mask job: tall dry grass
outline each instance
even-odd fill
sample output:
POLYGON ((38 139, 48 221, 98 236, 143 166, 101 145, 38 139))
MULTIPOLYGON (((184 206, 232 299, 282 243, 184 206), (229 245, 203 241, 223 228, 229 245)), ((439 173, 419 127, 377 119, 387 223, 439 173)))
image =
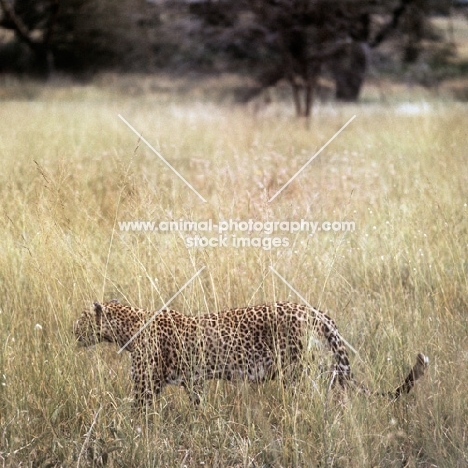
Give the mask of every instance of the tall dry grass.
POLYGON ((463 467, 468 463, 466 423, 468 419, 467 268, 468 174, 466 156, 468 119, 465 106, 447 103, 318 107, 309 129, 293 118, 291 108, 279 102, 258 113, 189 96, 182 99, 157 93, 135 96, 92 88, 34 89, 35 100, 1 102, 0 236, 0 465, 13 466, 191 466, 463 467), (373 389, 390 390, 401 380, 420 350, 431 357, 431 369, 412 394, 393 404, 381 398, 349 394, 344 400, 328 390, 328 382, 315 367, 291 390, 274 381, 257 386, 211 382, 200 410, 193 410, 182 388, 167 388, 146 420, 137 420, 131 410, 129 357, 108 344, 79 351, 71 333, 72 321, 93 301, 111 299, 156 310, 202 266, 207 268, 170 306, 190 314, 277 300, 300 300, 268 269, 271 265, 313 304, 331 313, 344 336, 360 353, 352 358, 355 375, 373 389), (290 247, 269 250, 226 248, 187 249, 180 233, 120 232, 118 221, 183 219, 355 221, 355 232, 286 235, 290 247), (208 202, 203 204, 117 117, 120 112, 186 177, 208 202), (268 199, 355 113, 356 120, 271 204, 268 199))

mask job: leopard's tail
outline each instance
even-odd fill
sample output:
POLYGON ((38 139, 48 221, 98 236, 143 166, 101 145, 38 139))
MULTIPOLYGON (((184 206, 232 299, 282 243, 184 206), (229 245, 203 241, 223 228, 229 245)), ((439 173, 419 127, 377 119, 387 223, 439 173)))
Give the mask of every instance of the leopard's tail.
POLYGON ((332 352, 336 362, 332 369, 332 379, 331 384, 334 385, 337 383, 343 388, 347 387, 349 383, 354 381, 351 369, 348 351, 346 345, 353 349, 341 336, 333 319, 317 309, 313 309, 314 315, 314 327, 320 336, 324 338, 328 347, 332 352))
POLYGON ((416 363, 409 372, 405 379, 403 383, 392 392, 388 392, 387 396, 394 400, 398 399, 401 395, 409 393, 414 386, 417 380, 423 377, 427 368, 429 364, 429 358, 425 355, 420 352, 417 356, 416 363))
POLYGON ((416 362, 407 375, 402 384, 393 391, 389 392, 372 392, 364 385, 353 380, 353 385, 357 387, 359 391, 368 395, 372 395, 372 394, 390 398, 392 400, 397 400, 401 396, 410 392, 415 385, 416 381, 423 377, 429 364, 429 359, 426 355, 419 353, 416 358, 416 362))
POLYGON ((417 381, 424 375, 429 363, 429 358, 425 355, 421 353, 417 354, 416 362, 407 375, 403 383, 391 392, 384 393, 372 392, 363 385, 357 382, 352 375, 348 352, 345 345, 354 350, 341 336, 334 321, 324 313, 314 309, 315 315, 314 320, 316 328, 326 341, 328 346, 334 355, 336 363, 332 370, 332 386, 337 382, 343 388, 350 387, 357 387, 359 391, 368 394, 378 394, 389 397, 393 400, 398 399, 401 395, 409 393, 412 389, 417 381))

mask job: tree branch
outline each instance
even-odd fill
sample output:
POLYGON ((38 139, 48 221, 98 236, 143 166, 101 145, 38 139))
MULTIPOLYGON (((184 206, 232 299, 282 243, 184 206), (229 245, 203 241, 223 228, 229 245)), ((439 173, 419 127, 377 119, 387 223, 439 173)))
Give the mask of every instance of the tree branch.
POLYGON ((11 20, 14 29, 19 36, 24 41, 33 49, 37 47, 38 43, 34 41, 31 37, 28 29, 19 16, 17 16, 12 5, 6 0, 0 0, 0 5, 5 15, 11 20))
POLYGON ((58 17, 60 0, 52 0, 51 3, 51 11, 46 29, 46 31, 44 35, 43 40, 44 45, 48 46, 50 42, 54 28, 57 22, 58 17))
POLYGON ((397 27, 400 18, 406 10, 413 0, 402 0, 401 4, 394 9, 392 13, 392 20, 385 26, 382 29, 376 36, 373 41, 368 44, 372 48, 376 48, 379 44, 383 42, 389 33, 397 27))

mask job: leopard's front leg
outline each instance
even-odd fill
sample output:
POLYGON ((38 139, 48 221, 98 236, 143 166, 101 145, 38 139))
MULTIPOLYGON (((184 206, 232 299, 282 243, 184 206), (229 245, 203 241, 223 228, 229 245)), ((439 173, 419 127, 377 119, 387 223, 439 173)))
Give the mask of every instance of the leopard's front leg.
POLYGON ((200 404, 202 395, 204 390, 204 386, 203 382, 194 382, 188 383, 187 381, 183 381, 181 384, 183 388, 185 388, 190 400, 194 407, 198 407, 200 404))
POLYGON ((151 406, 153 402, 154 397, 159 395, 164 385, 161 379, 157 378, 154 371, 153 364, 150 362, 139 359, 132 356, 132 374, 134 398, 134 407, 138 409, 151 406))

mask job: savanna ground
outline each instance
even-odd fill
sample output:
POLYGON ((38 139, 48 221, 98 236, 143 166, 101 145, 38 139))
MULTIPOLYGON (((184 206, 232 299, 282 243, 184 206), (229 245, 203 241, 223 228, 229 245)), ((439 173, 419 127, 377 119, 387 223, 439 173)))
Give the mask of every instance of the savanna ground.
MULTIPOLYGON (((135 91, 131 79, 100 82, 100 85, 52 87, 23 83, 5 85, 0 110, 0 207, 0 466, 218 467, 466 467, 468 462, 468 315, 467 262, 468 231, 467 106, 404 88, 382 103, 376 88, 368 87, 362 105, 318 105, 309 127, 296 120, 289 101, 278 100, 265 107, 237 107, 222 99, 206 99, 206 92, 177 93, 169 80, 161 87, 158 79, 140 83, 144 92, 135 91), (94 300, 118 299, 122 302, 157 310, 203 265, 205 269, 170 305, 188 314, 273 301, 301 301, 270 269, 271 265, 312 304, 329 312, 359 355, 351 354, 355 376, 371 388, 387 392, 399 383, 421 350, 431 358, 430 369, 411 394, 394 403, 382 398, 328 391, 328 375, 321 376, 317 364, 290 390, 275 381, 255 386, 211 381, 200 409, 194 410, 182 388, 167 387, 151 413, 139 420, 132 412, 129 356, 110 344, 79 350, 71 333, 72 323, 94 300), (121 232, 118 222, 139 220, 164 221, 176 220, 353 221, 354 232, 276 233, 269 237, 287 238, 287 246, 266 250, 258 247, 186 248, 185 233, 121 232), (122 114, 208 200, 204 204, 116 115, 122 114), (272 203, 267 202, 353 114, 355 119, 272 203), (31 99, 9 99, 7 93, 14 93, 31 99)), ((326 358, 326 352, 317 349, 316 356, 326 358)))

